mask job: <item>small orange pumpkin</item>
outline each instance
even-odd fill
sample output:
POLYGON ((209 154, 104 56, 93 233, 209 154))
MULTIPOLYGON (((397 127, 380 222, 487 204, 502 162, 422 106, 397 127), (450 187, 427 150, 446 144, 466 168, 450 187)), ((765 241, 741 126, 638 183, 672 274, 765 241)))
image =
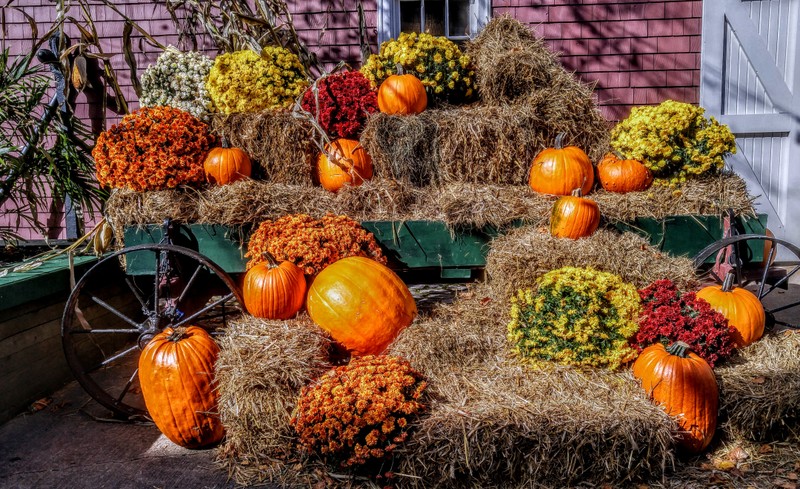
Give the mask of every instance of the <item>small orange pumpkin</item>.
POLYGON ((687 343, 677 342, 666 348, 660 343, 649 346, 642 351, 633 366, 633 375, 642 382, 642 386, 649 396, 671 416, 677 417, 681 430, 679 434, 679 445, 689 453, 700 453, 707 447, 713 438, 716 429, 719 401, 719 393, 714 372, 705 360, 690 351, 687 343))
POLYGON ((573 189, 580 188, 584 196, 592 190, 594 182, 594 168, 589 158, 584 151, 575 146, 562 147, 564 133, 560 133, 556 139, 554 148, 547 148, 538 153, 532 163, 529 176, 529 187, 539 193, 558 195, 570 195, 573 189))
POLYGON ((750 345, 762 337, 764 332, 766 315, 763 306, 755 294, 743 288, 733 286, 734 273, 727 273, 722 285, 713 285, 705 287, 696 293, 696 297, 706 300, 712 308, 726 317, 730 325, 734 327, 736 331, 733 335, 734 344, 739 348, 750 345))
POLYGON ((254 266, 246 273, 242 287, 244 303, 248 312, 255 317, 271 319, 288 319, 294 316, 303 306, 307 284, 303 270, 292 262, 284 261, 280 263, 269 253, 265 252, 263 256, 265 260, 254 266))
POLYGON ((398 276, 386 266, 366 257, 352 256, 337 261, 323 269, 314 279, 309 288, 306 306, 311 319, 354 355, 381 354, 404 328, 411 324, 417 313, 416 304, 408 288, 398 276))
POLYGON ((178 445, 189 448, 203 448, 217 443, 224 437, 224 427, 216 414, 218 392, 214 383, 214 366, 219 353, 219 348, 211 336, 202 328, 195 326, 174 328, 167 327, 153 338, 144 348, 139 359, 139 379, 146 407, 155 424, 164 435, 178 445))
POLYGON ((598 178, 602 187, 606 190, 611 192, 622 193, 645 190, 651 186, 653 181, 653 176, 649 169, 644 166, 641 162, 633 159, 625 159, 614 153, 607 153, 597 165, 597 170, 598 178))
POLYGON ((326 146, 326 152, 322 152, 317 159, 317 177, 322 187, 331 192, 337 192, 346 184, 357 186, 361 185, 363 181, 371 179, 373 175, 373 167, 371 157, 357 140, 340 138, 326 146))
POLYGON ((599 226, 600 218, 600 212, 597 203, 590 199, 582 197, 581 189, 574 190, 571 196, 563 196, 557 199, 553 206, 550 219, 550 232, 552 236, 575 239, 592 235, 599 226))
POLYGON ((206 177, 206 181, 212 184, 223 185, 251 177, 252 164, 249 157, 242 149, 229 147, 224 139, 223 146, 212 149, 209 153, 204 161, 204 169, 206 177))
POLYGON ((413 75, 409 74, 398 74, 390 76, 383 81, 379 87, 378 91, 377 100, 379 109, 382 113, 407 115, 420 113, 426 109, 427 105, 427 95, 424 87, 421 81, 413 75))

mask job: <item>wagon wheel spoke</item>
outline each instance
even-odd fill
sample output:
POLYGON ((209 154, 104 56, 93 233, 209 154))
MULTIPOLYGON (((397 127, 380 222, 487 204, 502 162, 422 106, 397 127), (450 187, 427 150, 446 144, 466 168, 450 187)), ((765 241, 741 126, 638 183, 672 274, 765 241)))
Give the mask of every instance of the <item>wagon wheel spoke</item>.
POLYGON ((116 399, 117 402, 120 403, 129 391, 131 387, 137 378, 139 369, 137 367, 134 372, 124 386, 122 391, 116 399))
MULTIPOLYGON (((95 296, 91 295, 91 300, 100 305, 127 323, 131 325, 139 331, 141 325, 101 299, 95 296)), ((91 331, 95 331, 94 329, 91 331)))
POLYGON ((177 323, 172 326, 175 328, 182 326, 196 319, 206 312, 229 301, 234 298, 234 293, 230 293, 225 296, 204 307, 200 310, 194 313, 189 316, 184 318, 177 323))
POLYGON ((177 303, 182 303, 186 298, 187 293, 195 282, 200 273, 204 268, 203 264, 199 264, 187 282, 180 295, 177 300, 177 303))

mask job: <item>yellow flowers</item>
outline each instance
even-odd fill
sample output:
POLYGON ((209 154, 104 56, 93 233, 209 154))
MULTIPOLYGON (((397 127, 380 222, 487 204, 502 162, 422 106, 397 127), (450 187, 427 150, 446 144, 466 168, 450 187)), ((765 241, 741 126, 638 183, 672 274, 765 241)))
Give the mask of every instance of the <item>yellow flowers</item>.
POLYGON ((611 146, 625 157, 642 161, 653 173, 656 178, 654 183, 674 187, 686 181, 688 177, 717 172, 723 168, 725 156, 736 152, 734 137, 727 126, 719 124, 713 117, 708 118, 704 117, 704 109, 690 104, 668 100, 657 106, 646 106, 633 108, 630 115, 613 129, 611 135, 611 146))
POLYGON ((551 362, 566 365, 600 367, 615 369, 635 356, 635 350, 628 345, 628 341, 638 330, 637 320, 640 306, 640 301, 636 288, 631 284, 626 283, 618 276, 588 268, 564 267, 545 274, 537 280, 537 290, 519 290, 511 300, 511 321, 508 326, 508 338, 513 347, 513 351, 528 363, 535 366, 551 362))
POLYGON ((256 112, 264 109, 289 108, 304 91, 308 84, 303 67, 296 55, 281 47, 268 46, 262 49, 261 55, 249 50, 238 51, 219 55, 216 59, 206 82, 206 87, 217 110, 226 114, 241 112, 256 112))
POLYGON ((400 64, 406 72, 414 74, 421 80, 429 95, 445 98, 449 101, 455 103, 468 100, 472 96, 474 77, 470 58, 462 53, 456 44, 444 37, 437 37, 424 33, 401 33, 398 39, 385 42, 381 45, 380 54, 371 56, 360 71, 377 87, 388 76, 396 73, 396 64, 400 64))

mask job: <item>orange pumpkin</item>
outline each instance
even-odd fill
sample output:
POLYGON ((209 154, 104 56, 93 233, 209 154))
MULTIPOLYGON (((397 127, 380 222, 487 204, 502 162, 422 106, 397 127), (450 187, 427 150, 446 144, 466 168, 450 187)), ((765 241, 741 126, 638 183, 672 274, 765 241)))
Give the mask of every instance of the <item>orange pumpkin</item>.
POLYGON ((206 181, 212 184, 224 185, 250 177, 252 170, 252 165, 249 157, 242 149, 228 147, 224 141, 222 147, 218 147, 211 150, 204 161, 204 169, 206 177, 206 181))
MULTIPOLYGON (((774 243, 770 240, 764 240, 764 246, 762 258, 762 263, 766 263, 769 262, 767 266, 772 266, 776 258, 776 255, 773 255, 770 259, 770 254, 774 243)), ((766 228, 765 230, 765 234, 767 237, 774 238, 774 233, 770 229, 766 228)))
POLYGON ((640 162, 633 159, 625 159, 613 153, 607 153, 597 166, 597 170, 598 178, 602 187, 606 190, 611 192, 622 193, 645 190, 651 186, 653 181, 653 174, 640 162))
POLYGON ((676 417, 681 430, 679 434, 679 445, 689 453, 699 453, 707 447, 713 438, 716 429, 719 401, 719 393, 714 372, 707 362, 697 355, 689 351, 689 346, 682 342, 676 342, 666 348, 660 343, 649 346, 642 351, 633 366, 633 375, 642 382, 642 386, 651 398, 671 416, 676 417))
POLYGON ((341 138, 326 146, 326 152, 321 153, 317 160, 317 177, 322 187, 331 192, 337 192, 346 184, 357 186, 361 185, 363 181, 371 179, 373 175, 373 167, 371 158, 364 148, 355 140, 341 138))
POLYGON ((217 410, 217 390, 214 384, 214 365, 220 350, 213 339, 204 329, 194 326, 183 328, 166 328, 152 339, 144 348, 139 359, 139 379, 146 407, 155 424, 164 435, 178 445, 189 448, 203 448, 217 443, 224 437, 224 428, 218 416, 214 414, 217 410))
POLYGON ((734 273, 728 273, 722 285, 713 285, 705 287, 696 293, 696 297, 706 300, 712 308, 726 317, 730 325, 734 327, 736 331, 733 335, 734 344, 739 348, 749 345, 761 338, 764 332, 766 315, 763 307, 756 295, 746 289, 732 286, 734 277, 734 273))
POLYGON ((529 187, 539 193, 559 195, 570 195, 573 189, 580 188, 584 196, 590 192, 594 183, 594 168, 589 158, 584 151, 575 146, 562 147, 564 132, 557 136, 554 148, 547 148, 541 151, 533 160, 529 176, 529 187))
POLYGON ((310 318, 354 355, 380 354, 416 316, 417 310, 415 302, 408 288, 394 272, 382 264, 365 257, 354 256, 338 260, 321 271, 310 284, 306 305, 310 318))
POLYGON ((427 95, 424 87, 421 81, 413 75, 409 74, 399 74, 395 75, 391 75, 382 82, 378 90, 377 100, 379 109, 382 113, 407 115, 420 113, 426 109, 427 105, 427 95))
POLYGON ((254 266, 246 273, 242 287, 244 303, 248 312, 255 317, 271 319, 288 319, 294 316, 302 307, 305 299, 306 282, 303 270, 290 261, 284 261, 279 264, 270 253, 263 253, 265 260, 254 266))
POLYGON ((582 197, 581 189, 574 189, 572 196, 563 196, 557 199, 552 210, 550 220, 550 232, 552 236, 576 239, 592 235, 599 226, 600 212, 597 203, 590 199, 582 197))

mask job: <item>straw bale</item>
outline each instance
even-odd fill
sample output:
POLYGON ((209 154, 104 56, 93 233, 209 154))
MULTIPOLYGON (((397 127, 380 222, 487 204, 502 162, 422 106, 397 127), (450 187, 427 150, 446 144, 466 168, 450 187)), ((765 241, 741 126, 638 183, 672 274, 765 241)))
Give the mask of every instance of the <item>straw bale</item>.
POLYGON ((720 390, 720 411, 725 430, 754 441, 798 440, 798 423, 800 419, 800 335, 793 331, 766 334, 762 339, 739 351, 738 355, 715 370, 720 390))
POLYGON ((286 462, 293 457, 293 432, 288 421, 301 388, 329 368, 327 359, 331 341, 304 313, 298 319, 283 321, 264 320, 245 315, 230 324, 225 334, 219 338, 221 350, 216 365, 216 378, 219 388, 219 413, 226 430, 226 437, 218 452, 218 460, 238 483, 245 484, 267 479, 281 479, 287 471, 286 462))
POLYGON ((119 241, 121 241, 122 232, 126 226, 143 226, 149 224, 161 224, 165 218, 170 218, 178 222, 187 223, 199 220, 196 207, 197 192, 190 189, 184 191, 172 190, 137 192, 127 189, 113 189, 105 205, 105 215, 119 241))
POLYGON ((315 133, 313 127, 308 121, 295 117, 290 112, 269 110, 257 113, 216 114, 211 122, 214 132, 227 139, 231 146, 244 150, 256 164, 256 174, 261 178, 278 183, 308 186, 312 185, 312 169, 319 150, 314 143, 315 133))
POLYGON ((592 236, 575 240, 553 237, 544 229, 526 226, 521 227, 495 239, 487 256, 486 272, 489 284, 496 290, 496 296, 508 298, 519 289, 532 288, 537 278, 551 270, 567 266, 590 267, 619 275, 624 280, 642 288, 659 279, 670 278, 681 289, 692 289, 698 284, 691 259, 683 257, 672 257, 655 249, 642 237, 634 233, 622 233, 606 229, 599 229, 592 236))

